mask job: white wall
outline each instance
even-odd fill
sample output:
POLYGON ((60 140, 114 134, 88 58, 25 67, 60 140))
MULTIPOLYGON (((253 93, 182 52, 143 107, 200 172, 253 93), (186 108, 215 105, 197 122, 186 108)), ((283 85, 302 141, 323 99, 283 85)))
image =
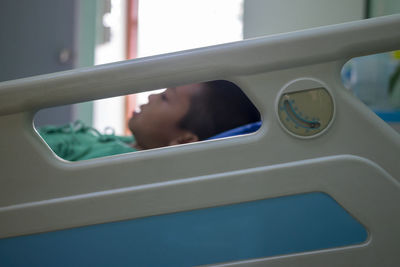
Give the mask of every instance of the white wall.
POLYGON ((356 20, 363 19, 365 11, 365 0, 245 0, 244 5, 243 30, 244 38, 249 38, 278 33, 294 31, 302 29, 345 22, 356 20))
MULTIPOLYGON (((212 45, 241 40, 242 38, 242 12, 243 0, 206 0, 198 1, 176 0, 139 0, 138 47, 138 57, 143 57, 212 45)), ((147 98, 150 93, 137 94, 137 104, 140 105, 147 102, 147 98)))
MULTIPOLYGON (((97 65, 120 61, 127 59, 125 54, 126 34, 126 1, 122 0, 111 0, 111 12, 106 15, 103 19, 103 24, 111 28, 111 32, 110 41, 99 45, 96 47, 95 56, 95 64, 97 65)), ((125 123, 124 117, 125 111, 125 99, 124 95, 119 97, 116 97, 98 100, 94 101, 93 112, 93 126, 103 134, 107 128, 113 129, 117 135, 124 135, 125 123)))
POLYGON ((138 46, 138 51, 139 57, 143 57, 206 46, 235 41, 242 39, 242 25, 241 21, 243 0, 204 0, 198 1, 176 0, 144 0, 139 2, 138 46))

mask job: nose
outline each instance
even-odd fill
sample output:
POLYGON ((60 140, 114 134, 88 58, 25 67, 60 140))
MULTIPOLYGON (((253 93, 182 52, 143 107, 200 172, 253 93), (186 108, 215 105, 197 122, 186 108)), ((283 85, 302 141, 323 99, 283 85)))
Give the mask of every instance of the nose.
POLYGON ((155 99, 153 98, 155 98, 157 94, 151 94, 148 96, 148 100, 149 102, 153 100, 155 99))

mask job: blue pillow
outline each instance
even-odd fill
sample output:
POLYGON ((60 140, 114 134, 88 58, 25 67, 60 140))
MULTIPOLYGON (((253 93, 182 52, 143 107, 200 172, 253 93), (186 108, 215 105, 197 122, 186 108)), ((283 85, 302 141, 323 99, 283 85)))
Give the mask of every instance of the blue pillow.
POLYGON ((221 133, 207 139, 208 140, 233 136, 239 135, 252 133, 258 130, 261 126, 262 122, 260 121, 258 122, 256 122, 244 125, 221 133))

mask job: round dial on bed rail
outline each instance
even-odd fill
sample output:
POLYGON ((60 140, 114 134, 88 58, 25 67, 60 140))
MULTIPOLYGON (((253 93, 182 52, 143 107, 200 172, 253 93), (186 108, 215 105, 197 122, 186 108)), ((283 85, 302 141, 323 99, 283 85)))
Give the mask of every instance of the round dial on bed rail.
MULTIPOLYGON (((325 87, 317 87, 314 86, 302 89, 298 88, 300 86, 288 86, 281 94, 278 103, 278 115, 282 126, 290 133, 300 137, 305 137, 305 138, 314 136, 320 133, 328 127, 333 119, 334 111, 334 103, 331 95, 325 87)), ((312 83, 317 83, 313 81, 312 83)))

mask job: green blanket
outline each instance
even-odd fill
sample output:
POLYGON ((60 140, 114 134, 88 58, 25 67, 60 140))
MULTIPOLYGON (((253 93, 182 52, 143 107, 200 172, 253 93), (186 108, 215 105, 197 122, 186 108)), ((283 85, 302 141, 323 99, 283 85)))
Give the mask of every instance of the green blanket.
POLYGON ((39 128, 38 131, 41 136, 54 152, 60 157, 66 160, 73 161, 77 161, 118 154, 137 151, 132 146, 135 141, 133 136, 117 136, 113 134, 102 134, 93 128, 85 125, 80 121, 76 121, 76 122, 62 126, 47 126, 39 128))

